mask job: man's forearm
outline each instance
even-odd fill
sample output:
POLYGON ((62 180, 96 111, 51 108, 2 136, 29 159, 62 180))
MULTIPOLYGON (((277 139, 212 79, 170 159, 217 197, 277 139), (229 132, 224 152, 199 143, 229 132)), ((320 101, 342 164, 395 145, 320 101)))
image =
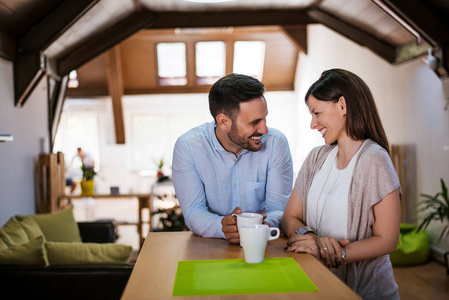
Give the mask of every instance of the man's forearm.
POLYGON ((216 238, 224 238, 224 234, 222 230, 221 220, 223 217, 211 213, 207 211, 197 211, 190 214, 186 219, 186 223, 190 230, 194 233, 198 235, 203 237, 216 238))

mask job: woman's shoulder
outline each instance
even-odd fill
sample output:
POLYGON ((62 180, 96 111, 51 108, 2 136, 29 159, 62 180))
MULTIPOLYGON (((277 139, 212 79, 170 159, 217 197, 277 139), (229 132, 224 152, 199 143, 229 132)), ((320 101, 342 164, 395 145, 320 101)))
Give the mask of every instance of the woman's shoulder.
POLYGON ((356 164, 356 168, 357 172, 362 172, 363 175, 359 174, 358 176, 363 176, 369 174, 372 176, 379 176, 379 174, 390 174, 394 175, 395 169, 392 161, 388 152, 383 148, 379 145, 373 141, 367 140, 368 143, 362 149, 356 164))
POLYGON ((369 139, 370 140, 365 140, 364 143, 362 150, 361 148, 360 156, 359 160, 361 161, 374 162, 372 161, 377 162, 381 161, 390 160, 390 157, 388 153, 385 149, 375 142, 369 139))

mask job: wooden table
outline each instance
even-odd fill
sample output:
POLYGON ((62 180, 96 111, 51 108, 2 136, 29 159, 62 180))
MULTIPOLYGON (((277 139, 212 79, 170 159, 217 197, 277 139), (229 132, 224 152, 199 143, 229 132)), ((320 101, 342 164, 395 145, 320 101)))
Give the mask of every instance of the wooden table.
POLYGON ((107 199, 112 200, 116 199, 133 198, 137 198, 138 202, 138 221, 135 225, 137 226, 137 230, 139 237, 139 243, 141 249, 144 241, 143 234, 143 223, 144 225, 143 216, 143 209, 148 208, 148 220, 150 220, 148 223, 150 224, 149 228, 150 232, 152 228, 151 223, 151 212, 152 208, 151 206, 152 202, 150 201, 152 196, 151 194, 120 194, 116 195, 108 194, 94 194, 96 195, 89 196, 75 195, 71 195, 63 196, 59 197, 60 206, 66 206, 70 203, 71 199, 82 199, 87 197, 91 197, 95 199, 107 199))
POLYGON ((244 259, 243 249, 238 245, 232 245, 228 241, 221 239, 202 238, 189 232, 150 232, 147 237, 141 250, 132 273, 122 296, 121 300, 158 299, 242 299, 344 299, 360 299, 357 295, 317 260, 309 254, 285 252, 286 238, 280 238, 268 242, 265 257, 293 257, 318 288, 317 292, 271 294, 196 296, 185 297, 181 296, 172 297, 172 293, 177 269, 178 261, 191 260, 224 259, 244 259))

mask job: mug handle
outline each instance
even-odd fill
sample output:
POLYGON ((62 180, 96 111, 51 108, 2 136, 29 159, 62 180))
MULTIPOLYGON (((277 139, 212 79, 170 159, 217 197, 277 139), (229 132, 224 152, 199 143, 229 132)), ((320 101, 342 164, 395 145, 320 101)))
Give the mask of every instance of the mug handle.
POLYGON ((273 240, 279 238, 280 234, 280 232, 279 228, 275 227, 271 227, 269 228, 270 232, 269 239, 267 240, 273 240), (276 235, 274 236, 272 236, 272 232, 275 231, 276 231, 276 235))

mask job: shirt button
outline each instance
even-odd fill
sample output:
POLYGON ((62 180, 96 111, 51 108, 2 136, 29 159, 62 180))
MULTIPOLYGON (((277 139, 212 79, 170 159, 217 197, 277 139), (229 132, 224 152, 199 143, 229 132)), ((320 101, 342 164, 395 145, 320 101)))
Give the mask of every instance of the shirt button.
POLYGON ((234 184, 234 188, 237 188, 237 184, 234 184))

